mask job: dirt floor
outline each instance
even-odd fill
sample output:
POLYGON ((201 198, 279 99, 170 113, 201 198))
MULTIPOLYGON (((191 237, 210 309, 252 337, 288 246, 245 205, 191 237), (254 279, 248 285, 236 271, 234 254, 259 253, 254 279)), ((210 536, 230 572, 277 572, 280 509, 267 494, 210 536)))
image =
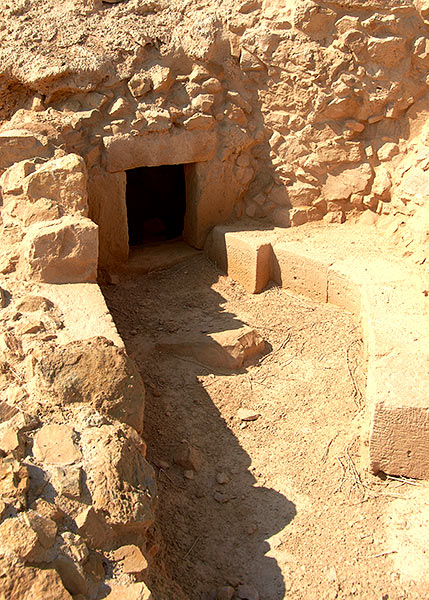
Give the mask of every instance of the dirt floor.
POLYGON ((365 368, 359 329, 349 315, 337 309, 295 297, 273 285, 260 295, 251 295, 211 266, 201 254, 176 266, 103 288, 106 300, 130 355, 137 361, 147 388, 144 437, 148 445, 148 459, 157 470, 160 498, 156 524, 163 540, 149 580, 156 600, 229 598, 228 586, 235 587, 237 597, 260 600, 359 598, 385 600, 429 597, 428 589, 402 575, 396 561, 402 548, 408 549, 404 538, 390 535, 399 513, 391 507, 407 500, 414 489, 412 482, 375 477, 365 471, 364 406, 365 368), (267 351, 255 364, 234 372, 211 367, 204 363, 209 333, 238 329, 245 324, 257 329, 267 342, 267 351), (187 473, 173 461, 183 439, 195 446, 201 459, 201 470, 187 473), (260 415, 255 421, 243 422, 237 414, 241 407, 260 415), (172 586, 160 581, 159 573, 168 576, 172 586), (188 349, 197 343, 198 353, 188 349), (240 584, 251 586, 247 591, 240 584))

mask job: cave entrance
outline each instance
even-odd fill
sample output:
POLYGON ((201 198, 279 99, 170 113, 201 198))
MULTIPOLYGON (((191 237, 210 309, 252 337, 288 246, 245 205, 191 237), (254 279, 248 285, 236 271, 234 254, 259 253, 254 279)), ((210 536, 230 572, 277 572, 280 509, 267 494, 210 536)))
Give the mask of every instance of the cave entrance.
POLYGON ((182 236, 186 207, 186 186, 184 165, 162 165, 160 166, 135 168, 126 171, 126 200, 129 242, 129 248, 142 245, 153 244, 173 240, 182 236))

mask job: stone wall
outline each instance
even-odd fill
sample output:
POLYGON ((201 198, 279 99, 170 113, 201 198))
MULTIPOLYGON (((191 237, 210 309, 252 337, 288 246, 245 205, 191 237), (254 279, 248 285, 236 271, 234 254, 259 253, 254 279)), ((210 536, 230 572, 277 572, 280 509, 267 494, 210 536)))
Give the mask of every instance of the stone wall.
POLYGON ((342 222, 346 217, 368 208, 379 213, 397 215, 406 202, 408 216, 413 216, 409 201, 398 198, 402 193, 395 170, 417 138, 424 148, 424 135, 420 135, 427 109, 427 13, 424 2, 328 1, 269 1, 223 2, 219 5, 152 2, 135 0, 113 4, 91 0, 64 5, 63 11, 52 1, 52 15, 40 12, 40 3, 11 2, 8 17, 22 37, 7 38, 0 59, 3 96, 9 98, 0 133, 0 169, 22 160, 41 159, 72 153, 84 157, 89 179, 89 216, 99 224, 100 264, 106 268, 127 259, 128 248, 124 188, 124 170, 134 167, 186 163, 195 165, 188 182, 188 208, 185 224, 185 239, 200 248, 213 224, 240 217, 261 219, 282 227, 324 218, 327 222, 342 222), (41 26, 37 45, 31 43, 28 20, 41 26), (16 51, 22 52, 23 61, 13 61, 16 51), (82 33, 78 37, 71 31, 74 24, 82 33))

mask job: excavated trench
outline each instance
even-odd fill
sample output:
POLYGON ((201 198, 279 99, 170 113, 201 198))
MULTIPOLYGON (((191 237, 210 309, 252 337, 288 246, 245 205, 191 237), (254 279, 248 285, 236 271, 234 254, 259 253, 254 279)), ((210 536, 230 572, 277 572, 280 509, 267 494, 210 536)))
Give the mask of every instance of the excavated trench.
POLYGON ((148 459, 156 470, 160 497, 156 526, 149 534, 159 542, 159 552, 153 559, 147 581, 157 600, 181 599, 260 598, 264 600, 363 597, 371 599, 406 597, 398 579, 392 576, 392 556, 382 554, 368 570, 368 558, 384 550, 385 530, 382 518, 390 499, 379 486, 388 486, 360 469, 362 412, 356 388, 363 391, 365 382, 359 331, 348 313, 293 296, 273 285, 260 295, 251 295, 219 273, 200 255, 167 269, 127 279, 103 288, 106 301, 130 355, 136 360, 146 386, 144 438, 148 446, 148 459), (239 333, 244 326, 256 329, 267 342, 266 351, 246 367, 230 370, 212 361, 212 340, 222 332, 239 333), (177 459, 184 445, 194 448, 192 463, 184 468, 177 459), (254 413, 255 421, 242 420, 240 408, 254 413))

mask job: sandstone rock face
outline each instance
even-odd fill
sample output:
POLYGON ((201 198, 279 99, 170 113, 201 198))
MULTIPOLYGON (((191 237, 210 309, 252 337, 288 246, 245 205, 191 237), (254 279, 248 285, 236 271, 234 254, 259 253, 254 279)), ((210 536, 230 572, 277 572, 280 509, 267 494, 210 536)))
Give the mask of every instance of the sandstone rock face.
POLYGON ((97 338, 82 342, 74 342, 59 348, 53 347, 43 355, 36 367, 35 388, 43 390, 41 394, 48 394, 54 404, 87 403, 102 414, 119 420, 130 425, 140 432, 142 428, 145 395, 143 383, 135 364, 126 354, 124 350, 118 348, 104 338, 97 338))

